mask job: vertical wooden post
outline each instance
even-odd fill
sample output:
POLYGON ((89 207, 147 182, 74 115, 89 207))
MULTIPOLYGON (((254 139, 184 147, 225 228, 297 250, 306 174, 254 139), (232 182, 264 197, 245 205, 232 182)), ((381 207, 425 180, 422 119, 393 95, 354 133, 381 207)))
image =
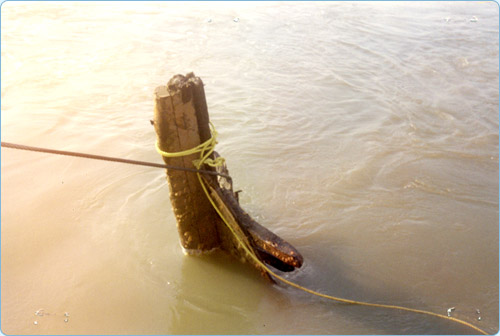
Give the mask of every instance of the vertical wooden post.
MULTIPOLYGON (((227 179, 205 174, 202 178, 218 210, 224 215, 225 221, 221 219, 204 192, 195 173, 176 170, 167 170, 167 178, 170 190, 170 198, 176 218, 181 244, 187 253, 194 253, 208 251, 217 248, 227 251, 243 261, 248 261, 258 269, 262 274, 271 279, 263 266, 255 258, 283 271, 290 271, 302 265, 302 257, 294 247, 250 218, 239 205, 237 196, 232 189, 232 185, 227 179), (247 250, 251 251, 252 257, 248 254, 247 250)), ((202 80, 191 73, 185 76, 175 75, 166 86, 160 86, 155 91, 155 104, 154 123, 159 147, 162 151, 174 153, 191 149, 211 138, 206 100, 202 80)), ((189 168, 193 168, 193 160, 200 158, 198 153, 187 156, 167 158, 162 157, 167 165, 189 168)), ((228 175, 227 166, 218 167, 217 171, 228 175)), ((203 170, 217 170, 204 165, 203 170)))
MULTIPOLYGON (((155 91, 155 107, 154 122, 159 148, 167 152, 177 152, 191 149, 211 137, 208 122, 208 114, 205 101, 203 83, 191 73, 186 77, 179 75, 173 77, 166 86, 160 86, 155 91)), ((217 214, 205 196, 196 175, 190 172, 167 170, 167 177, 170 188, 170 197, 176 219, 181 245, 189 253, 214 249, 220 246, 219 235, 217 231, 217 214)), ((166 164, 182 167, 193 168, 193 160, 198 159, 199 154, 175 158, 163 158, 166 164)))

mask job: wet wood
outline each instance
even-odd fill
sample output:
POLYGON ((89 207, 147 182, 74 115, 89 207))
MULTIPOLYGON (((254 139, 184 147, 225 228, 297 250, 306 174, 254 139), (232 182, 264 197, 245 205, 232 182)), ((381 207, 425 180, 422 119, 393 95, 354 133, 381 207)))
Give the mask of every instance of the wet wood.
MULTIPOLYGON (((166 170, 170 193, 170 198, 176 219, 181 246, 189 253, 214 249, 219 247, 221 243, 217 229, 217 214, 203 193, 196 174, 189 172, 166 170)), ((155 102, 154 125, 160 150, 168 152, 177 152, 187 150, 197 146, 206 139, 199 137, 206 132, 200 131, 193 101, 192 86, 189 82, 189 78, 182 76, 176 76, 169 81, 168 86, 160 86, 155 91, 155 102)), ((163 157, 164 162, 169 165, 193 168, 192 161, 198 158, 199 154, 194 154, 189 156, 168 158, 163 157)))
MULTIPOLYGON (((197 253, 219 248, 228 252, 241 260, 251 264, 269 279, 271 279, 264 268, 254 261, 242 247, 240 242, 222 220, 212 206, 203 191, 196 174, 191 172, 167 170, 167 178, 170 190, 170 198, 176 219, 181 245, 189 253, 197 253)), ((191 73, 185 76, 176 75, 164 86, 158 87, 155 92, 155 113, 153 123, 155 128, 160 149, 167 152, 178 152, 193 148, 211 137, 208 112, 202 80, 191 73)), ((238 193, 234 192, 231 179, 218 176, 202 174, 202 178, 219 210, 225 217, 230 227, 261 261, 282 271, 291 271, 301 266, 303 261, 302 256, 294 247, 252 219, 239 205, 238 193)), ((198 159, 199 154, 175 158, 163 158, 165 164, 193 168, 193 160, 198 159)), ((203 169, 215 171, 229 175, 226 165, 214 168, 205 165, 203 169)), ((212 158, 218 157, 218 153, 214 152, 212 158)))
POLYGON ((258 256, 260 260, 282 271, 288 272, 300 267, 303 263, 303 259, 299 252, 290 244, 261 225, 251 218, 241 207, 232 189, 225 188, 220 185, 216 185, 203 175, 204 181, 209 188, 212 196, 217 200, 217 206, 225 214, 225 218, 230 218, 233 223, 231 226, 237 225, 237 231, 244 233, 246 243, 253 251, 258 256))

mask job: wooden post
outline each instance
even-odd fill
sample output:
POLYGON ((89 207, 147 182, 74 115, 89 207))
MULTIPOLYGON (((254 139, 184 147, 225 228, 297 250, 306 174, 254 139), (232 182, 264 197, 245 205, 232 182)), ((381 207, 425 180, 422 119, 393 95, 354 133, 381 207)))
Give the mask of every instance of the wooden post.
MULTIPOLYGON (((187 253, 192 254, 219 248, 229 252, 244 261, 248 261, 270 279, 266 271, 245 252, 240 243, 219 216, 205 195, 195 173, 175 170, 167 170, 167 179, 169 183, 171 201, 176 219, 181 244, 187 253)), ((155 91, 155 103, 154 124, 160 149, 167 152, 178 152, 193 148, 210 138, 209 118, 202 80, 190 72, 187 76, 177 75, 170 80, 167 85, 158 87, 155 91)), ((251 219, 240 207, 237 196, 232 189, 232 181, 222 177, 203 174, 202 178, 218 208, 227 220, 231 227, 260 260, 282 271, 290 271, 302 265, 302 257, 295 248, 251 219)), ((162 158, 167 165, 189 168, 194 168, 192 161, 198 158, 199 153, 187 156, 174 158, 162 158)), ((227 166, 217 168, 218 172, 228 174, 227 166)), ((204 166, 203 169, 215 171, 213 167, 204 166)), ((215 151, 212 156, 219 155, 215 151)))
MULTIPOLYGON (((210 131, 208 127, 208 113, 202 117, 203 108, 196 110, 194 100, 193 87, 198 86, 197 94, 204 85, 196 82, 194 76, 185 77, 178 74, 170 80, 167 86, 160 86, 155 91, 156 102, 154 120, 154 124, 160 149, 167 152, 178 152, 193 148, 210 138, 210 131)), ((189 253, 194 252, 211 250, 220 246, 220 242, 216 224, 218 220, 216 212, 206 198, 200 185, 196 174, 190 172, 167 170, 167 177, 170 188, 170 197, 177 222, 178 230, 182 247, 189 253)), ((163 158, 165 164, 194 169, 192 161, 198 158, 200 154, 194 154, 189 156, 174 158, 163 158)))

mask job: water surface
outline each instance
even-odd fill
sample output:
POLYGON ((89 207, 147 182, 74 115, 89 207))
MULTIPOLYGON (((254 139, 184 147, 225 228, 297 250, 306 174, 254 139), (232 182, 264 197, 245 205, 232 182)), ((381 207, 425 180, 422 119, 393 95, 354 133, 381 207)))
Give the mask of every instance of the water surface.
MULTIPOLYGON (((455 307, 454 315, 493 333, 498 332, 498 222, 498 174, 499 84, 498 5, 493 2, 256 2, 234 3, 120 2, 13 2, 1 5, 1 141, 142 160, 162 162, 154 149, 155 133, 149 122, 153 114, 153 91, 177 73, 194 72, 204 80, 210 116, 220 134, 218 150, 226 159, 244 208, 257 220, 293 244, 306 257, 304 267, 288 278, 314 290, 350 299, 407 306, 445 314, 449 307, 455 307)), ((163 170, 1 149, 1 328, 7 334, 438 334, 471 333, 467 328, 420 315, 331 303, 282 285, 270 285, 249 267, 224 256, 186 257, 180 247, 163 170)))

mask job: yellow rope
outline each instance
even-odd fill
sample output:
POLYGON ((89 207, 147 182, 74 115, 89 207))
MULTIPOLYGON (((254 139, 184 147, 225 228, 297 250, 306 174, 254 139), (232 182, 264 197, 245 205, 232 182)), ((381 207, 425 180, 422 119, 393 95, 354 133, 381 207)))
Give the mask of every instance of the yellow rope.
MULTIPOLYGON (((468 322, 450 316, 423 310, 394 305, 372 303, 353 300, 337 297, 317 292, 290 281, 278 275, 259 259, 250 247, 245 242, 234 230, 215 203, 205 185, 199 172, 196 172, 201 186, 208 199, 225 224, 236 238, 238 242, 244 249, 247 254, 261 267, 276 278, 285 283, 293 287, 316 296, 343 303, 381 308, 405 311, 432 316, 456 322, 472 329, 484 335, 488 335, 488 333, 468 322)), ((212 137, 203 143, 191 149, 179 152, 170 153, 161 150, 157 141, 156 146, 157 151, 163 156, 168 157, 179 157, 193 154, 200 153, 200 158, 193 161, 194 166, 199 170, 204 163, 214 167, 224 164, 224 159, 220 157, 215 160, 207 158, 215 149, 217 133, 212 123, 210 123, 212 133, 212 137)))
POLYGON ((176 152, 167 152, 160 149, 158 141, 155 144, 157 152, 161 155, 168 158, 187 156, 193 154, 200 153, 200 160, 194 160, 193 163, 195 167, 200 167, 204 164, 214 167, 220 166, 224 164, 225 159, 221 157, 216 158, 215 160, 208 158, 212 153, 217 143, 216 139, 218 134, 215 128, 211 122, 210 123, 212 137, 206 141, 195 147, 184 151, 176 152))

